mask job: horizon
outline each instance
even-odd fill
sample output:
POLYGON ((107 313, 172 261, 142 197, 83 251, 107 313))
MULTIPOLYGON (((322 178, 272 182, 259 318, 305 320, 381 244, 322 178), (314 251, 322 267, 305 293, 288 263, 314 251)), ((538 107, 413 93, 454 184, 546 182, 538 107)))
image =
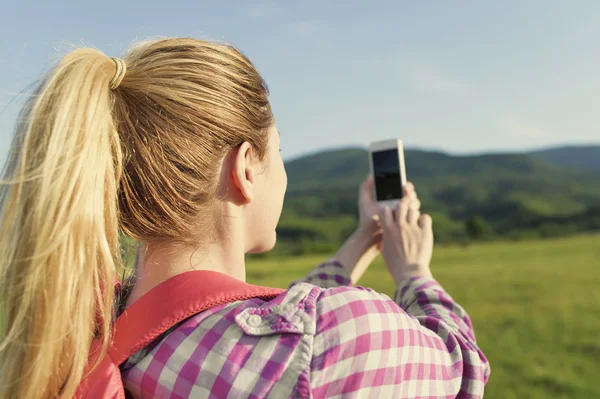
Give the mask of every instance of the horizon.
POLYGON ((7 4, 0 33, 0 121, 0 162, 5 160, 17 113, 27 94, 20 94, 74 43, 89 43, 111 56, 120 56, 130 43, 157 36, 186 36, 230 42, 240 48, 255 64, 272 90, 270 98, 279 130, 283 132, 282 156, 287 160, 330 149, 361 146, 390 137, 401 137, 407 148, 423 148, 455 155, 518 152, 569 145, 600 145, 600 115, 595 110, 600 86, 600 54, 596 50, 595 38, 600 35, 600 3, 590 0, 575 5, 555 0, 539 0, 460 5, 427 2, 406 4, 392 1, 353 2, 342 7, 331 1, 308 0, 299 4, 273 1, 206 3, 175 0, 166 9, 161 1, 118 3, 114 0, 85 5, 73 0, 62 0, 61 4, 37 4, 35 14, 25 2, 7 4))
MULTIPOLYGON (((494 150, 475 152, 461 152, 457 153, 440 149, 412 146, 403 148, 405 152, 410 151, 414 151, 434 153, 455 157, 466 157, 492 155, 528 155, 540 152, 567 149, 571 149, 594 148, 600 150, 600 143, 576 143, 574 144, 566 144, 562 145, 512 150, 494 150)), ((368 146, 355 145, 351 146, 334 147, 318 149, 311 152, 304 153, 284 159, 285 164, 291 162, 304 158, 325 153, 352 150, 361 150, 368 151, 368 146)))

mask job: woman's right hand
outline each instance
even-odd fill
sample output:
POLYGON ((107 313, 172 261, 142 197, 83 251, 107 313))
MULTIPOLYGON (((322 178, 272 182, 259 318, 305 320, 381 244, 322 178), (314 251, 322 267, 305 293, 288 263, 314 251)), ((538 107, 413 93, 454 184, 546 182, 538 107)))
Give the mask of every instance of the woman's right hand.
POLYGON ((421 215, 418 208, 410 205, 415 200, 406 194, 395 208, 386 207, 381 210, 379 217, 383 231, 382 254, 388 269, 397 285, 409 278, 423 276, 431 277, 430 265, 434 242, 431 217, 425 214, 421 215))

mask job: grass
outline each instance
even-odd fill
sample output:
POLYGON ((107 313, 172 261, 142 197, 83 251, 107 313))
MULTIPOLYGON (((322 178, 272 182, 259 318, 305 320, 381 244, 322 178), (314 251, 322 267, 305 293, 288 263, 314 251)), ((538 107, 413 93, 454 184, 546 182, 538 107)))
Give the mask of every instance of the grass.
MULTIPOLYGON (((466 308, 473 321, 479 346, 483 349, 491 364, 492 374, 486 389, 485 399, 596 398, 600 398, 600 385, 597 380, 600 367, 600 236, 583 236, 556 240, 480 244, 467 247, 436 247, 432 267, 435 277, 456 300, 466 308)), ((251 260, 248 265, 248 280, 252 283, 280 287, 284 287, 322 261, 322 257, 305 256, 296 258, 251 260)), ((378 260, 360 281, 360 285, 368 286, 392 296, 394 287, 382 261, 378 260)))

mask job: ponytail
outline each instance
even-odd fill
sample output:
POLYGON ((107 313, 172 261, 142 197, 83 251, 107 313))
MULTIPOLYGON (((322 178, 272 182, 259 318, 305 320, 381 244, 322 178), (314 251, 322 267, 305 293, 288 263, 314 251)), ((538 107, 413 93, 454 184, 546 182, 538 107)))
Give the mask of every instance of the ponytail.
POLYGON ((110 334, 114 294, 111 288, 121 264, 119 249, 118 185, 122 163, 119 138, 112 115, 115 96, 109 87, 118 65, 101 52, 91 49, 79 49, 65 56, 42 84, 38 92, 29 102, 18 125, 10 159, 2 181, 0 205, 0 398, 72 397, 85 372, 92 339, 99 336, 106 350, 110 334))
POLYGON ((268 130, 273 121, 266 84, 251 62, 234 47, 195 39, 168 38, 142 43, 127 52, 127 65, 92 49, 80 49, 68 54, 49 75, 26 106, 17 129, 11 158, 0 186, 0 399, 71 397, 85 373, 92 340, 97 337, 106 351, 110 337, 114 295, 112 285, 122 265, 119 244, 119 231, 139 242, 171 241, 200 248, 210 242, 219 224, 217 204, 221 162, 239 143, 250 142, 261 160, 267 155, 269 139, 268 130))

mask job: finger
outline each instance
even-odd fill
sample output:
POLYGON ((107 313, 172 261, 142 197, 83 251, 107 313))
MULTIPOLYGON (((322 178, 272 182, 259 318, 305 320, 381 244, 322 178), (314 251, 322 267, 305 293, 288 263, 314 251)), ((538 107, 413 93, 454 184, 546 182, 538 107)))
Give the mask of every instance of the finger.
POLYGON ((403 196, 403 198, 407 198, 410 201, 417 200, 418 198, 416 192, 412 191, 403 196))
POLYGON ((375 214, 371 216, 372 221, 373 221, 379 225, 380 225, 380 216, 377 214, 375 214))
POLYGON ((404 196, 408 196, 413 193, 416 193, 414 185, 412 182, 406 182, 406 183, 404 187, 404 196))
POLYGON ((360 189, 359 198, 359 202, 364 203, 374 202, 373 201, 372 194, 372 190, 374 186, 374 180, 372 175, 369 175, 363 182, 361 185, 360 189))
POLYGON ((404 224, 407 220, 407 214, 410 207, 410 200, 407 198, 403 198, 398 204, 397 208, 396 221, 401 224, 404 224))
POLYGON ((420 210, 421 206, 421 201, 417 199, 413 199, 410 203, 410 208, 416 210, 420 210))
POLYGON ((420 217, 420 212, 419 210, 412 207, 411 206, 408 210, 407 215, 407 222, 412 225, 417 223, 420 217))
POLYGON ((432 229, 432 220, 431 216, 427 214, 422 214, 419 219, 419 223, 418 223, 421 228, 422 229, 426 231, 431 231, 432 229))

